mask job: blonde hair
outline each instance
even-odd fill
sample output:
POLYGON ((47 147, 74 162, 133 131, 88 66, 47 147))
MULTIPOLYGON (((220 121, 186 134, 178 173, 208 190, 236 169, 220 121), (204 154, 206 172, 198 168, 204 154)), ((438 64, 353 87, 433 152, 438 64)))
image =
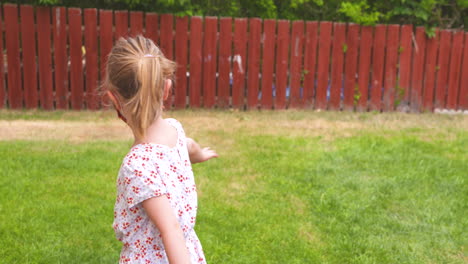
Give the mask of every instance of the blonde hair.
POLYGON ((163 101, 165 82, 168 79, 173 80, 176 64, 172 61, 166 58, 159 48, 149 39, 140 35, 133 38, 121 38, 117 41, 108 57, 106 78, 103 85, 105 89, 118 94, 125 101, 121 103, 125 106, 127 116, 129 115, 128 123, 134 130, 138 137, 144 138, 147 130, 153 120, 160 115, 161 107, 163 101))

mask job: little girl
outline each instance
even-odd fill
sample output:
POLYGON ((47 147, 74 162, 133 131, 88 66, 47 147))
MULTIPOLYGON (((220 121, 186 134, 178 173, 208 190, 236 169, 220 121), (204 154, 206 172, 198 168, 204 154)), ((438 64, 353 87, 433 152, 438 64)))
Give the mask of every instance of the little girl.
POLYGON ((152 41, 141 36, 135 38, 119 39, 109 55, 107 67, 107 76, 104 86, 119 116, 131 129, 134 135, 134 145, 123 160, 117 180, 117 196, 115 205, 113 226, 117 239, 123 242, 119 263, 206 263, 202 248, 194 229, 197 207, 197 197, 191 163, 202 162, 218 156, 216 153, 208 148, 202 148, 190 138, 186 138, 181 125, 176 119, 162 119, 163 101, 169 97, 176 64, 167 59, 152 41))

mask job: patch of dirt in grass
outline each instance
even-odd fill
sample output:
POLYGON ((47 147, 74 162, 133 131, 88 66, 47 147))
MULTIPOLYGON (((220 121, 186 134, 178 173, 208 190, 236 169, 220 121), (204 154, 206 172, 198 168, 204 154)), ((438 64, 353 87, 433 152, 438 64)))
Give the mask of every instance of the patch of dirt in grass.
POLYGON ((235 208, 241 209, 245 205, 245 201, 244 196, 249 193, 256 193, 264 191, 264 182, 257 180, 259 175, 254 173, 252 174, 240 174, 240 177, 235 177, 231 178, 227 184, 223 184, 223 188, 225 191, 221 193, 221 196, 225 197, 225 201, 229 201, 229 205, 235 208))
POLYGON ((21 120, 3 121, 0 121, 0 140, 36 140, 40 141, 51 140, 65 140, 73 142, 80 142, 102 140, 128 140, 132 139, 131 130, 122 123, 120 122, 82 122, 54 121, 31 121, 21 120))
MULTIPOLYGON (((456 138, 456 132, 468 131, 468 116, 443 116, 432 114, 412 114, 390 113, 381 114, 337 112, 287 111, 241 112, 219 111, 174 111, 167 114, 177 119, 183 124, 188 136, 193 137, 204 143, 209 143, 229 141, 237 133, 244 133, 248 135, 261 135, 318 137, 326 141, 338 138, 355 136, 367 132, 375 132, 384 136, 387 132, 410 133, 423 140, 431 140, 436 136, 443 135, 444 139, 450 140, 456 138)), ((103 114, 91 113, 97 117, 92 118, 91 114, 85 115, 81 121, 77 115, 70 114, 64 115, 58 120, 18 120, 10 119, 0 120, 0 140, 67 140, 75 142, 102 140, 132 140, 131 131, 119 119, 109 117, 113 113, 104 111, 103 114)), ((232 146, 236 142, 227 142, 232 146)))
POLYGON ((245 184, 237 182, 231 182, 229 185, 229 194, 233 195, 242 194, 246 191, 246 187, 245 184))
POLYGON ((288 198, 291 204, 291 205, 290 209, 294 211, 290 212, 299 216, 303 215, 307 209, 306 206, 306 205, 303 200, 294 195, 290 195, 286 198, 288 198))
POLYGON ((261 181, 257 181, 258 175, 256 174, 239 174, 243 176, 240 177, 232 178, 230 182, 229 181, 228 190, 229 190, 226 194, 231 197, 244 195, 247 191, 252 191, 252 189, 258 190, 262 190, 264 188, 260 188, 261 181))
POLYGON ((298 229, 298 236, 309 243, 314 245, 314 247, 323 246, 323 242, 321 241, 319 237, 314 230, 313 225, 309 222, 303 222, 298 229))
POLYGON ((458 254, 449 255, 449 258, 453 260, 459 262, 457 261, 461 261, 461 263, 468 263, 468 256, 462 251, 460 252, 456 253, 458 254))

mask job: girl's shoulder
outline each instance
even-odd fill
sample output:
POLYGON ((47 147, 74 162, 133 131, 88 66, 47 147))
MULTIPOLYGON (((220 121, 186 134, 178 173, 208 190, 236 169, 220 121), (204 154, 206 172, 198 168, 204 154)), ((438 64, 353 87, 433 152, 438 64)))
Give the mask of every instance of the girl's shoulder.
POLYGON ((179 127, 182 128, 182 124, 177 120, 174 118, 165 118, 164 120, 166 121, 172 125, 177 127, 178 129, 179 127))
POLYGON ((166 118, 165 120, 170 124, 176 128, 179 134, 179 136, 185 136, 185 134, 182 124, 177 120, 173 118, 166 118))

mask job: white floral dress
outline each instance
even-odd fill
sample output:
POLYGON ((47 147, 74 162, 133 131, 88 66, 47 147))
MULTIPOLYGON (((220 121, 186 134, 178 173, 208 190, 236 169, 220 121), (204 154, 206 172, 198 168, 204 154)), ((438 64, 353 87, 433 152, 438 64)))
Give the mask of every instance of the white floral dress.
POLYGON ((190 255, 192 263, 206 263, 202 248, 194 229, 197 207, 197 196, 194 178, 187 148, 185 134, 180 123, 174 119, 165 119, 177 130, 178 138, 176 146, 172 148, 164 145, 149 143, 140 144, 133 147, 125 157, 120 169, 117 181, 117 196, 114 211, 114 221, 113 226, 117 239, 123 243, 119 263, 151 264, 160 263, 169 263, 164 248, 160 232, 147 215, 141 203, 146 199, 163 195, 167 196, 182 229, 190 255))

